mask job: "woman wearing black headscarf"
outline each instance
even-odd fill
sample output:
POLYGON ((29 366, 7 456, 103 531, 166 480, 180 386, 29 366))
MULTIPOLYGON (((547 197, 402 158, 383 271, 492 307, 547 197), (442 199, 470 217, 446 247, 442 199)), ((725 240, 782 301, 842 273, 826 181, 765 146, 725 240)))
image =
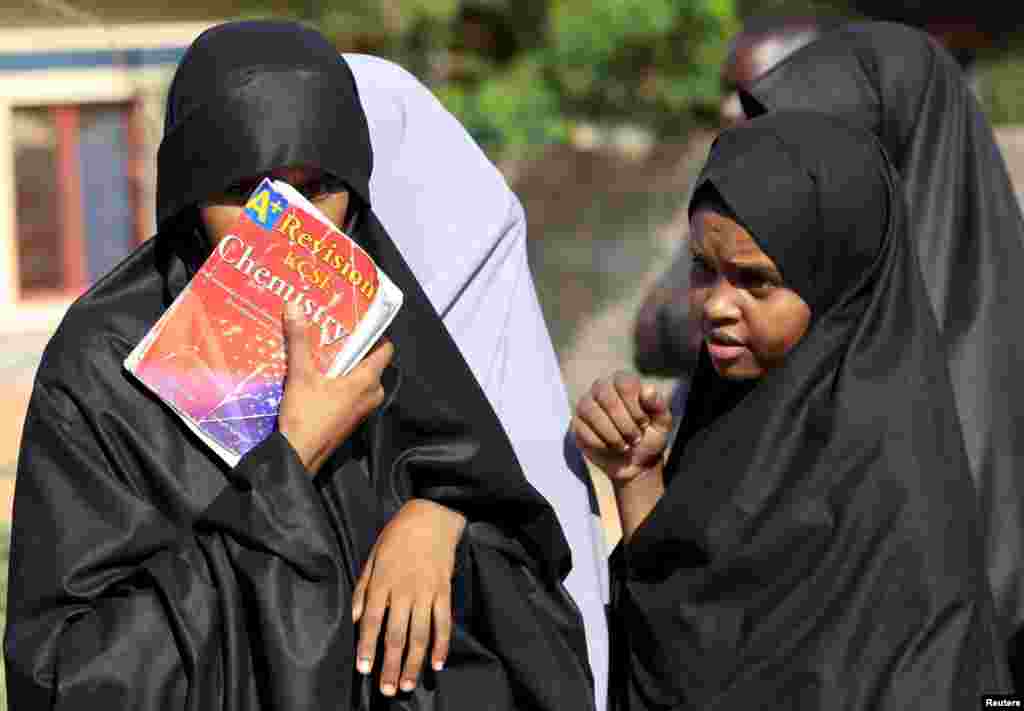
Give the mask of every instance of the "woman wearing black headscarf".
MULTIPOLYGON (((1019 471, 1024 458, 1024 438, 1016 425, 1024 393, 1024 381, 1017 365, 1024 356, 1024 332, 1017 326, 1024 301, 1024 219, 993 132, 954 59, 927 34, 898 24, 873 23, 845 26, 797 52, 756 83, 742 101, 750 117, 772 110, 800 108, 831 113, 871 130, 879 137, 901 176, 908 205, 908 224, 947 357, 968 458, 981 503, 988 570, 1004 634, 1008 639, 1024 627, 1024 480, 1019 471)), ((1024 685, 1024 654, 1013 663, 1018 685, 1024 685)))
MULTIPOLYGON (((190 47, 173 80, 158 165, 158 232, 73 305, 44 353, 28 413, 19 460, 5 650, 10 704, 15 708, 250 709, 401 708, 586 709, 593 704, 581 620, 561 584, 570 564, 567 546, 552 509, 525 480, 507 437, 455 345, 374 213, 367 194, 372 158, 364 115, 349 68, 320 34, 290 23, 245 21, 209 29, 190 47), (239 208, 236 202, 253 179, 267 174, 287 178, 336 211, 352 235, 404 292, 404 306, 388 330, 395 360, 386 368, 388 345, 369 355, 360 380, 312 381, 316 402, 283 403, 279 430, 229 469, 200 443, 163 404, 131 379, 120 364, 187 283, 239 208), (360 650, 396 675, 409 630, 446 611, 447 592, 426 601, 408 595, 428 582, 408 575, 424 569, 423 556, 456 543, 441 525, 456 511, 465 519, 453 583, 454 627, 444 672, 428 674, 416 691, 386 698, 373 689, 386 680, 357 674, 352 592, 367 559, 361 625, 370 640, 380 611, 388 610, 382 650, 360 650)), ((285 401, 301 388, 292 341, 285 401)), ((410 633, 410 649, 425 641, 410 633)))
POLYGON ((915 256, 906 238, 902 200, 894 170, 874 136, 822 114, 779 111, 723 133, 715 143, 691 201, 692 309, 704 340, 677 441, 662 461, 670 423, 665 404, 630 375, 599 383, 579 405, 575 428, 582 447, 612 478, 623 517, 624 540, 613 557, 613 707, 620 709, 931 709, 959 711, 977 706, 981 694, 1008 690, 995 631, 992 600, 982 563, 977 508, 944 359, 915 256))

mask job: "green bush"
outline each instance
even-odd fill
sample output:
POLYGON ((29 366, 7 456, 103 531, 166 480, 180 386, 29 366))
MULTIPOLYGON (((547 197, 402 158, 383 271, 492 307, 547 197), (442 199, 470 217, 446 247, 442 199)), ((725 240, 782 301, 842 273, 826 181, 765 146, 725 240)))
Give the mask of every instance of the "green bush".
POLYGON ((984 64, 978 68, 981 99, 990 120, 994 124, 1024 124, 1024 59, 1018 55, 1005 57, 984 64))
MULTIPOLYGON (((318 25, 343 50, 372 52, 394 59, 422 78, 495 158, 514 157, 550 143, 566 141, 575 123, 640 125, 658 134, 682 134, 697 118, 711 114, 719 96, 719 71, 729 37, 739 28, 734 0, 414 0, 400 4, 361 0, 339 5, 293 0, 287 13, 318 25)), ((248 15, 281 14, 282 0, 251 0, 245 4, 248 15)))
POLYGON ((463 124, 474 138, 490 153, 496 157, 528 154, 532 149, 552 143, 565 142, 569 125, 562 114, 559 95, 543 78, 543 67, 536 56, 531 55, 518 60, 502 71, 490 75, 471 85, 455 82, 440 83, 435 89, 440 100, 463 124))
POLYGON ((654 129, 719 100, 719 70, 726 53, 728 39, 738 28, 733 0, 553 0, 551 21, 552 33, 548 62, 549 73, 563 100, 563 110, 572 117, 598 122, 621 121, 646 124, 654 129))
POLYGON ((505 65, 484 61, 468 69, 463 65, 463 77, 441 83, 436 89, 448 108, 462 120, 478 140, 498 155, 521 154, 546 143, 565 141, 576 122, 610 125, 621 123, 637 124, 661 134, 679 135, 719 100, 719 72, 729 37, 738 27, 733 0, 552 0, 542 42, 505 65))

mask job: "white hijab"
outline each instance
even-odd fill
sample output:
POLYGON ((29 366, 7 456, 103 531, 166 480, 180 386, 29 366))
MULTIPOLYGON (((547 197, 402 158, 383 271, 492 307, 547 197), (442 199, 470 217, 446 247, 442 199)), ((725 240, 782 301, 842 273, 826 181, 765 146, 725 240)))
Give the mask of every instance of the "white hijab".
POLYGON ((528 480, 554 507, 572 551, 573 568, 565 584, 584 615, 598 711, 604 711, 607 693, 608 637, 604 606, 607 601, 606 549, 596 502, 584 463, 564 442, 571 414, 561 372, 536 295, 526 253, 526 218, 519 199, 463 127, 414 76, 391 62, 371 56, 347 54, 342 56, 352 69, 369 126, 374 158, 370 189, 374 211, 398 247, 460 349, 505 428, 528 480))

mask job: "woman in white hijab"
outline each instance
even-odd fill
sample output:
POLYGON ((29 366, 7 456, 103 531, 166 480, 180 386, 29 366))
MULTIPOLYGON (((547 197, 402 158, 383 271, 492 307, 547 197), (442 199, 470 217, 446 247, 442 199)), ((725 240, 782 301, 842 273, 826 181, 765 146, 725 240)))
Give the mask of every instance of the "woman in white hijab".
POLYGON ((354 75, 368 123, 374 159, 370 190, 375 211, 448 328, 506 430, 529 482, 553 505, 572 551, 573 568, 565 583, 584 616, 598 711, 605 709, 608 649, 605 607, 607 600, 606 550, 596 501, 586 468, 575 449, 564 444, 571 413, 559 366, 537 298, 526 255, 526 222, 523 207, 502 176, 460 124, 415 77, 394 64, 376 57, 349 54, 344 56, 354 75))

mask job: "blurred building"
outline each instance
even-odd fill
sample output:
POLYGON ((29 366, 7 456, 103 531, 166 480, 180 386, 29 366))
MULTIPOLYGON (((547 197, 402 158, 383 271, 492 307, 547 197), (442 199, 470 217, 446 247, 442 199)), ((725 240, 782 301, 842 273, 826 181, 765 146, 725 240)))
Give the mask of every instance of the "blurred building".
POLYGON ((170 77, 185 48, 210 22, 9 27, 0 31, 0 330, 5 335, 52 330, 72 300, 153 232, 155 157, 162 131, 163 106, 170 77))

